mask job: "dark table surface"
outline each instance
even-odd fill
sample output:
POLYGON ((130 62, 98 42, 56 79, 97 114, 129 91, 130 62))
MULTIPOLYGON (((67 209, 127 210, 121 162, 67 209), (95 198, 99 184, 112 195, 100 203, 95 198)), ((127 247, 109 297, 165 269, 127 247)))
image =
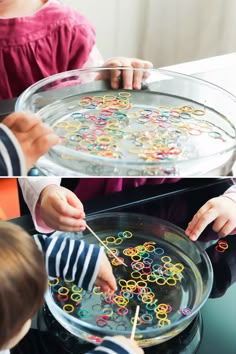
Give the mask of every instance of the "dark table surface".
MULTIPOLYGON (((229 246, 228 250, 221 254, 215 251, 216 234, 208 227, 202 235, 199 242, 206 250, 211 259, 214 271, 214 279, 213 288, 209 298, 204 305, 199 314, 187 329, 171 340, 159 345, 145 349, 145 354, 169 353, 174 354, 180 353, 217 354, 236 354, 236 236, 230 236, 226 238, 229 246)), ((209 199, 219 195, 225 191, 231 183, 230 179, 206 179, 184 179, 177 183, 142 187, 126 192, 117 193, 109 196, 94 199, 84 203, 87 215, 105 212, 132 212, 155 216, 167 220, 184 229, 196 211, 209 199)), ((20 344, 13 350, 13 354, 54 354, 58 353, 85 354, 93 345, 84 343, 72 336, 57 323, 45 306, 38 314, 36 324, 20 344)), ((26 216, 13 220, 13 221, 25 227, 30 233, 34 233, 34 228, 30 216, 26 216)))
POLYGON ((9 114, 13 112, 14 110, 16 99, 17 98, 12 98, 14 99, 0 100, 0 122, 9 114))

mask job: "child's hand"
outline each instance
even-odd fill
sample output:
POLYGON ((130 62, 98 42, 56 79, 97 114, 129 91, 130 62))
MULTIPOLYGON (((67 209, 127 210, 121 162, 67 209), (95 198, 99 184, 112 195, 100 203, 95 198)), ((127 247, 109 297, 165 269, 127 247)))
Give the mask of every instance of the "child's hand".
POLYGON ((143 349, 139 347, 137 343, 133 340, 127 338, 123 336, 116 336, 112 337, 119 343, 122 343, 120 344, 126 346, 133 352, 131 353, 140 354, 144 354, 144 353, 143 349))
POLYGON ((188 225, 188 226, 185 232, 193 241, 197 240, 200 235, 206 227, 209 224, 214 221, 212 229, 218 233, 219 237, 223 237, 229 234, 233 231, 236 226, 236 203, 232 200, 224 196, 219 196, 221 197, 212 198, 200 208, 188 225))
POLYGON ((101 291, 107 294, 110 294, 116 291, 117 290, 117 286, 115 278, 113 274, 112 267, 107 257, 104 252, 103 257, 101 260, 100 267, 97 278, 95 282, 96 286, 101 288, 101 291))
POLYGON ((46 153, 51 147, 59 142, 59 138, 55 135, 52 129, 42 122, 42 120, 32 113, 24 112, 18 113, 13 113, 4 119, 2 123, 6 125, 10 129, 17 139, 22 149, 25 159, 27 171, 31 168, 38 159, 40 157, 46 153))
MULTIPOLYGON (((118 57, 116 58, 112 58, 107 60, 103 65, 105 67, 130 67, 130 69, 122 71, 123 77, 122 76, 123 85, 123 89, 131 89, 140 90, 142 82, 148 76, 148 72, 144 70, 150 68, 154 67, 151 62, 133 58, 118 57), (138 70, 136 71, 132 70, 132 68, 145 68, 142 70, 138 70)), ((120 85, 121 75, 121 70, 112 70, 110 74, 111 88, 114 89, 118 89, 120 85)))
POLYGON ((45 224, 52 228, 57 230, 74 232, 84 230, 86 225, 84 220, 85 216, 84 209, 82 204, 75 194, 69 190, 63 187, 55 185, 49 185, 43 189, 40 195, 38 203, 39 203, 41 217, 45 224))

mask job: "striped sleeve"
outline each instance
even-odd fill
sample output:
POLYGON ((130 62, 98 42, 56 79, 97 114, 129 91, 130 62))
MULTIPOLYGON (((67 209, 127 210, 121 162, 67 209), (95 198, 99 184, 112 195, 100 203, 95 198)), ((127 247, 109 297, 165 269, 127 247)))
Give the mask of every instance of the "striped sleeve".
POLYGON ((89 245, 82 240, 75 240, 68 237, 58 236, 60 237, 48 237, 45 235, 34 235, 33 237, 38 247, 45 255, 45 264, 49 277, 60 277, 65 280, 68 279, 72 280, 76 285, 85 289, 91 291, 93 287, 98 274, 101 257, 104 251, 103 248, 93 244, 89 245))
POLYGON ((0 176, 17 176, 26 175, 27 173, 25 165, 25 159, 20 145, 18 141, 15 136, 7 126, 3 124, 0 124, 0 176))
POLYGON ((135 351, 129 348, 125 345, 120 343, 116 338, 112 337, 105 337, 102 343, 94 349, 86 353, 87 354, 135 354, 135 351))

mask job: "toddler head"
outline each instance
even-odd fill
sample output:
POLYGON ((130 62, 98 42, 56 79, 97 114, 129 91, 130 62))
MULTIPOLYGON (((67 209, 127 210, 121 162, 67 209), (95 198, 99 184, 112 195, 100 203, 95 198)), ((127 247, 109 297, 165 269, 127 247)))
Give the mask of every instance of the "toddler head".
POLYGON ((38 249, 33 239, 20 227, 10 222, 0 221, 0 334, 0 350, 5 349, 9 349, 15 345, 27 332, 30 326, 31 319, 39 308, 43 301, 47 280, 47 276, 44 264, 43 254, 38 249))

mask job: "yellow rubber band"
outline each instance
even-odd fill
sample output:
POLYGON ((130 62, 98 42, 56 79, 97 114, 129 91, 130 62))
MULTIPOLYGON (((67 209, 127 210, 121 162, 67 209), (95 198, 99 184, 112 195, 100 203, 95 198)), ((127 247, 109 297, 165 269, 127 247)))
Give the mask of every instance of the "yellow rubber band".
POLYGON ((68 295, 69 291, 69 289, 65 287, 61 287, 58 289, 58 293, 61 295, 68 295), (64 291, 65 289, 65 293, 64 291))
POLYGON ((72 313, 74 310, 75 309, 74 306, 70 304, 67 304, 63 306, 63 311, 67 313, 72 313))
POLYGON ((58 284, 59 284, 59 278, 54 278, 56 279, 50 280, 48 282, 49 287, 50 286, 54 286, 58 284), (54 282, 55 280, 55 284, 54 282))

